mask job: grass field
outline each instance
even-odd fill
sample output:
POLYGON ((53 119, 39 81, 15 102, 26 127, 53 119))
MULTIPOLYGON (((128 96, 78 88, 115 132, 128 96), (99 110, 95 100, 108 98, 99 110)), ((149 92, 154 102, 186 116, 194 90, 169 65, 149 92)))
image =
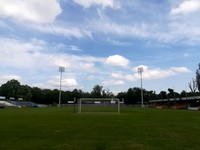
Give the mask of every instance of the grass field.
POLYGON ((34 149, 37 150, 41 149, 80 150, 200 150, 200 111, 173 110, 161 109, 150 109, 128 108, 124 108, 121 110, 121 114, 97 113, 91 113, 73 114, 73 108, 65 107, 59 108, 54 107, 50 108, 35 108, 13 109, 0 109, 0 149, 5 150, 30 150, 34 149))

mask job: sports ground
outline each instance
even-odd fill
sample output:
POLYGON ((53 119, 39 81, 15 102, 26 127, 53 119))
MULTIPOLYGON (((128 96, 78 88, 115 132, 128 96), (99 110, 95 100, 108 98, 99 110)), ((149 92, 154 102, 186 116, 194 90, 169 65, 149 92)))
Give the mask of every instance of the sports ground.
POLYGON ((50 107, 48 108, 10 108, 0 109, 0 149, 5 150, 30 150, 34 149, 37 150, 41 149, 76 150, 170 150, 168 149, 177 150, 200 150, 200 111, 177 110, 165 109, 139 108, 121 108, 121 114, 113 113, 73 113, 73 107, 50 107))

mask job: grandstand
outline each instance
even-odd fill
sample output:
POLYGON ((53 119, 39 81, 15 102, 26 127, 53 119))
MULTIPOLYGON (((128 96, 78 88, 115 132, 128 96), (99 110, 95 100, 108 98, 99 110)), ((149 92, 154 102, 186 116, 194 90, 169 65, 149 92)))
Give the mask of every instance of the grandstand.
POLYGON ((197 108, 197 110, 200 110, 200 96, 192 96, 194 97, 190 97, 176 98, 164 99, 154 100, 150 100, 149 102, 151 107, 159 108, 163 108, 180 109, 197 108))
POLYGON ((21 108, 22 107, 37 107, 37 105, 35 103, 27 101, 7 101, 10 103, 16 106, 17 107, 21 108))
POLYGON ((13 100, 7 100, 5 97, 1 96, 0 97, 0 106, 3 107, 16 107, 20 108, 25 107, 37 107, 37 105, 35 103, 27 101, 15 100, 11 99, 13 100))
POLYGON ((0 103, 1 106, 13 107, 17 107, 17 106, 9 102, 4 100, 5 101, 1 100, 0 103))

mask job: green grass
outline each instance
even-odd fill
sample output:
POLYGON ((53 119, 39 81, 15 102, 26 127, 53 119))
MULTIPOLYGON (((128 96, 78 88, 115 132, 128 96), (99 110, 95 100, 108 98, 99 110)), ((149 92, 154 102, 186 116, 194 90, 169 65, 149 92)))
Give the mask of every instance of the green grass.
POLYGON ((177 150, 200 150, 200 111, 169 110, 161 109, 150 109, 128 108, 124 108, 121 110, 121 114, 105 113, 91 113, 73 114, 73 108, 62 107, 64 108, 37 108, 15 109, 0 109, 0 149, 5 150, 30 150, 34 149, 37 150, 41 149, 80 150, 170 150, 168 149, 177 150))
MULTIPOLYGON (((90 113, 94 112, 95 114, 95 112, 99 113, 97 112, 101 113, 99 112, 104 113, 102 112, 106 113, 110 113, 113 112, 114 113, 118 113, 118 106, 117 105, 115 106, 110 106, 112 107, 108 106, 102 106, 104 107, 100 106, 95 106, 81 107, 81 112, 90 112, 90 113)), ((78 112, 79 111, 77 106, 76 111, 78 112)))

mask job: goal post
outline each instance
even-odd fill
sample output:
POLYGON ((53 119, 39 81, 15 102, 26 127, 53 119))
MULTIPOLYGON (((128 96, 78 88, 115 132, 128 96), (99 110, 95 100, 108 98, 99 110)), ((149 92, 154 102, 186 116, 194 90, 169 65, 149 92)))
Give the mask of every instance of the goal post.
POLYGON ((116 113, 120 113, 120 100, 117 98, 82 98, 78 100, 78 111, 79 113, 84 112, 104 112, 111 113, 109 112, 116 113))

